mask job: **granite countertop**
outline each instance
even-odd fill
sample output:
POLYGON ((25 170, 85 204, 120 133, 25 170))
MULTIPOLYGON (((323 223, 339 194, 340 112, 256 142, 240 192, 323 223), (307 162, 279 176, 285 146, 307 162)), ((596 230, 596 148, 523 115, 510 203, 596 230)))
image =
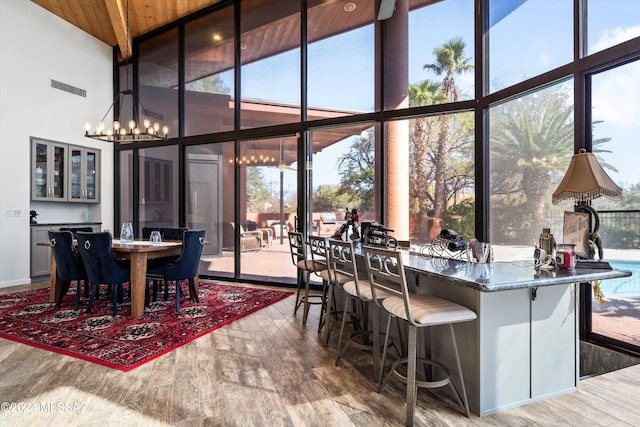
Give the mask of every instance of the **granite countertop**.
POLYGON ((631 271, 620 269, 605 269, 589 268, 561 269, 555 268, 547 270, 534 267, 533 262, 516 261, 512 262, 495 262, 482 264, 439 258, 429 258, 416 254, 407 254, 402 258, 406 268, 419 274, 424 273, 434 276, 438 276, 450 283, 473 288, 483 292, 489 292, 582 282, 632 276, 631 271))
MULTIPOLYGON (((445 283, 472 288, 482 292, 490 292, 574 283, 632 276, 631 271, 622 269, 604 269, 590 268, 562 269, 555 268, 546 270, 534 267, 533 261, 495 262, 483 264, 444 258, 425 256, 415 252, 402 251, 402 260, 406 271, 419 275, 425 275, 440 279, 445 283)), ((356 245, 354 250, 357 254, 363 255, 361 245, 356 245)))

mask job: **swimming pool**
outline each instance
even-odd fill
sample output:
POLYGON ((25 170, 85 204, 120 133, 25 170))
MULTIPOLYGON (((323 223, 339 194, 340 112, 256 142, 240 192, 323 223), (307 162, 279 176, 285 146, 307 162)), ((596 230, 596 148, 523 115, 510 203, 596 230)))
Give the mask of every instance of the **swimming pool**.
POLYGON ((632 271, 632 276, 617 279, 605 280, 601 281, 600 285, 605 297, 613 295, 620 296, 640 296, 640 261, 635 261, 612 260, 608 262, 613 267, 632 271))

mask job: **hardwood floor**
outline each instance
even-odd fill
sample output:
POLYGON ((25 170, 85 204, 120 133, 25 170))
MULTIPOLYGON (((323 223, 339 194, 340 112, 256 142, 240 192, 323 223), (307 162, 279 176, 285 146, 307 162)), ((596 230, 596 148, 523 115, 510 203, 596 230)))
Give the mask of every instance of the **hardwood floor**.
MULTIPOLYGON (((321 346, 317 336, 318 306, 312 307, 306 328, 301 325, 302 309, 293 317, 294 295, 213 332, 129 372, 123 372, 0 338, 0 402, 8 402, 16 405, 0 405, 0 426, 208 426, 399 426, 404 424, 404 384, 393 381, 378 395, 371 381, 372 367, 369 353, 356 350, 347 353, 339 367, 334 365, 337 334, 335 330, 328 348, 321 346)), ((578 392, 483 417, 464 417, 456 405, 441 394, 419 390, 415 425, 430 426, 547 426, 556 425, 625 426, 640 425, 640 409, 635 398, 640 390, 640 365, 582 381, 578 392)), ((7 293, 18 289, 13 287, 0 292, 7 293)), ((41 287, 42 282, 28 287, 41 287)))

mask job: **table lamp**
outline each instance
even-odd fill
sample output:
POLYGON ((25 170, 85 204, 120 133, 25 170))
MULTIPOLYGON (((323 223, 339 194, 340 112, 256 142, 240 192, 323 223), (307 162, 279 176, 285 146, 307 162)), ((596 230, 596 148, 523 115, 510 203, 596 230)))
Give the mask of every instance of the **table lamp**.
POLYGON ((588 213, 590 217, 589 245, 588 260, 593 261, 597 249, 599 260, 603 258, 602 240, 598 233, 600 222, 597 211, 591 205, 591 200, 604 196, 617 200, 621 199, 622 189, 609 177, 593 154, 581 148, 572 158, 566 173, 552 196, 552 203, 557 204, 562 201, 571 200, 575 202, 574 211, 588 213))

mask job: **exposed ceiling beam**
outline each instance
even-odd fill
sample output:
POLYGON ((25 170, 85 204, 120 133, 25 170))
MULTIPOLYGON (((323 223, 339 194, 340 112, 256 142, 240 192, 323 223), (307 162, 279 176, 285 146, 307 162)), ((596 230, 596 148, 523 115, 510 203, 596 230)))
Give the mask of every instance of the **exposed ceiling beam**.
POLYGON ((131 50, 132 42, 131 35, 128 29, 127 14, 128 16, 128 0, 126 0, 126 4, 123 4, 123 0, 103 0, 109 16, 118 44, 121 55, 125 59, 129 58, 132 54, 131 50))

